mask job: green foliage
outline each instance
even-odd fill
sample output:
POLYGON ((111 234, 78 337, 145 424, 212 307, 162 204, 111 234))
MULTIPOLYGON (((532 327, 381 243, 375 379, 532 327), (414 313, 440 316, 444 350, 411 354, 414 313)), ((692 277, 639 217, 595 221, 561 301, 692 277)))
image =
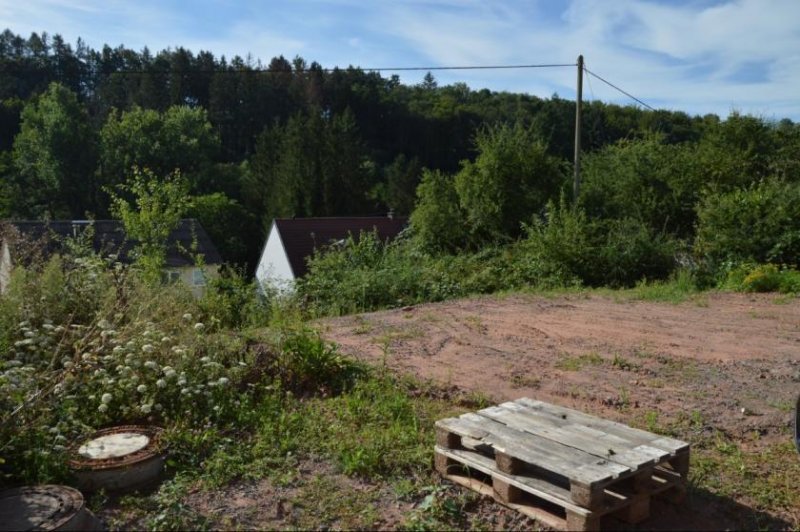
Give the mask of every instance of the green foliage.
POLYGON ((800 272, 792 267, 780 267, 774 264, 755 265, 751 263, 745 263, 731 269, 727 274, 722 284, 723 288, 746 292, 777 292, 791 294, 800 293, 800 272))
POLYGON ((512 249, 487 248, 477 253, 468 254, 432 256, 418 249, 415 241, 401 239, 388 244, 381 243, 373 233, 366 233, 357 238, 349 238, 340 246, 318 251, 309 262, 309 274, 299 280, 297 287, 299 294, 314 314, 338 314, 448 299, 474 293, 485 293, 515 286, 513 263, 516 259, 512 249))
POLYGON ((271 427, 269 448, 254 446, 253 457, 258 459, 296 448, 300 422, 283 390, 306 396, 340 393, 364 375, 363 367, 346 359, 312 330, 295 324, 281 327, 259 351, 243 340, 229 325, 254 324, 262 310, 252 307, 255 292, 239 280, 235 317, 225 316, 221 310, 234 311, 213 299, 197 301, 183 285, 154 285, 143 282, 130 268, 87 252, 75 255, 68 247, 68 252, 35 269, 16 268, 8 291, 0 299, 0 404, 0 463, 14 464, 14 469, 0 468, 0 483, 62 481, 67 477, 66 456, 68 445, 92 430, 113 423, 155 423, 166 427, 173 460, 182 468, 198 468, 204 462, 210 474, 222 477, 235 466, 215 452, 225 444, 226 431, 249 430, 261 425, 271 427), (279 431, 292 433, 280 439, 279 431))
POLYGON ((105 185, 114 186, 125 182, 133 167, 148 168, 158 175, 167 175, 178 170, 188 179, 192 188, 198 187, 199 171, 207 169, 219 149, 219 139, 208 120, 205 109, 182 106, 174 106, 161 113, 154 110, 136 107, 129 111, 120 112, 115 110, 109 114, 100 134, 100 174, 105 185))
POLYGON ((264 130, 259 137, 245 188, 257 195, 252 201, 253 206, 263 210, 267 218, 301 216, 328 216, 360 213, 365 210, 371 166, 353 114, 349 109, 334 115, 312 107, 307 113, 297 113, 284 125, 277 124, 264 130))
POLYGON ((771 262, 796 266, 800 265, 800 182, 788 183, 775 179, 768 179, 750 187, 719 193, 709 194, 698 207, 698 222, 695 253, 707 263, 706 267, 715 272, 726 263, 737 264, 747 262, 764 263, 771 262))
POLYGON ((111 207, 114 214, 122 220, 127 236, 137 241, 136 259, 148 279, 153 282, 160 280, 163 267, 165 263, 168 237, 177 226, 188 207, 188 184, 178 171, 160 180, 151 170, 134 168, 133 174, 128 182, 117 187, 118 193, 109 189, 108 192, 111 197, 111 207))
POLYGON ((579 204, 592 219, 618 219, 632 218, 642 222, 653 231, 671 233, 683 238, 692 235, 696 218, 695 205, 706 184, 705 169, 698 157, 696 147, 691 144, 667 144, 663 136, 649 136, 640 140, 624 140, 587 155, 582 164, 582 183, 579 204))
POLYGON ((717 121, 706 128, 705 134, 698 146, 698 161, 706 168, 707 183, 721 192, 749 186, 771 176, 773 168, 785 166, 785 155, 777 150, 775 128, 761 118, 732 112, 725 121, 717 121))
POLYGON ((550 279, 563 284, 577 281, 594 286, 630 286, 642 279, 663 279, 674 269, 676 244, 673 240, 656 233, 639 221, 629 218, 618 220, 589 220, 583 210, 570 208, 562 201, 558 208, 553 204, 548 205, 547 220, 537 219, 526 228, 528 234, 522 245, 529 259, 524 275, 529 278, 550 279))
POLYGON ((474 162, 462 161, 462 168, 454 177, 435 171, 425 170, 417 191, 418 203, 411 217, 411 224, 423 247, 432 251, 451 251, 511 240, 519 235, 522 229, 521 223, 540 211, 562 184, 563 174, 559 161, 547 154, 546 148, 533 131, 518 123, 514 126, 502 125, 481 130, 474 141, 478 154, 474 162))
POLYGON ((559 189, 564 178, 559 161, 548 155, 546 147, 532 129, 518 123, 513 126, 501 125, 481 130, 476 137, 475 146, 478 154, 474 162, 464 161, 461 169, 455 177, 455 189, 468 226, 470 241, 474 246, 516 237, 522 231, 521 222, 530 218, 532 214, 541 212, 547 202, 559 189))
POLYGON ((442 414, 443 406, 420 398, 416 399, 409 396, 408 384, 387 376, 362 379, 351 391, 328 401, 315 403, 312 407, 316 412, 307 428, 312 449, 319 449, 334 457, 344 472, 369 478, 390 477, 422 473, 430 467, 433 422, 442 414))
POLYGON ((374 187, 372 195, 386 205, 397 215, 408 215, 413 211, 416 200, 415 192, 421 180, 422 170, 418 157, 407 158, 404 154, 400 154, 388 165, 384 169, 384 180, 374 187))
POLYGON ((417 190, 417 204, 410 218, 411 227, 424 248, 433 251, 450 251, 465 248, 467 232, 465 224, 465 214, 459 206, 459 200, 455 187, 453 177, 439 171, 424 169, 421 180, 417 190))
POLYGON ((280 356, 275 367, 276 373, 285 387, 297 393, 303 394, 320 393, 324 395, 336 394, 349 387, 363 369, 339 354, 337 348, 324 340, 316 333, 308 328, 286 331, 279 341, 280 356))
POLYGON ((197 219, 205 230, 225 261, 243 267, 247 265, 252 269, 257 261, 257 257, 251 252, 263 244, 263 238, 256 222, 256 218, 235 200, 228 197, 222 193, 216 193, 192 197, 186 213, 189 217, 197 219))
POLYGON ((82 218, 86 210, 96 208, 96 195, 98 191, 92 179, 94 169, 96 144, 85 108, 79 103, 74 93, 58 83, 52 83, 42 95, 26 104, 22 111, 20 131, 14 140, 13 157, 18 174, 13 190, 13 207, 17 215, 29 217, 82 218))
POLYGON ((212 278, 207 284, 202 297, 198 303, 204 314, 219 327, 224 329, 262 326, 267 323, 271 309, 268 302, 259 295, 253 282, 247 281, 243 273, 228 267, 222 270, 219 277, 212 278))
POLYGON ((649 282, 643 279, 631 290, 630 295, 636 299, 648 301, 666 301, 674 303, 679 303, 687 300, 699 292, 698 282, 694 271, 684 267, 681 267, 671 273, 668 279, 649 282))

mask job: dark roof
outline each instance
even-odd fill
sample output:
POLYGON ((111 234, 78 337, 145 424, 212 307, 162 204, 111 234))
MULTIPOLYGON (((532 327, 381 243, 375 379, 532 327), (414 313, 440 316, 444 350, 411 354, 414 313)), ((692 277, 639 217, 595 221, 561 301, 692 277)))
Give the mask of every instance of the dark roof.
MULTIPOLYGON (((56 220, 52 221, 10 221, 5 223, 28 242, 37 244, 46 256, 62 249, 64 239, 78 237, 89 227, 93 227, 92 246, 93 250, 104 255, 117 254, 121 262, 131 262, 130 253, 137 241, 127 239, 122 223, 117 220, 56 220)), ((166 267, 192 266, 195 262, 191 254, 201 254, 205 264, 218 264, 222 262, 220 255, 206 232, 196 219, 182 219, 169 236, 167 247, 166 267), (197 244, 194 250, 195 239, 197 244)), ((14 260, 26 260, 23 256, 14 260)))
POLYGON ((312 255, 315 249, 331 244, 344 239, 351 235, 357 239, 362 232, 369 232, 376 231, 379 238, 384 241, 394 239, 407 225, 407 217, 331 217, 322 218, 274 219, 295 278, 301 277, 307 273, 307 258, 312 255))

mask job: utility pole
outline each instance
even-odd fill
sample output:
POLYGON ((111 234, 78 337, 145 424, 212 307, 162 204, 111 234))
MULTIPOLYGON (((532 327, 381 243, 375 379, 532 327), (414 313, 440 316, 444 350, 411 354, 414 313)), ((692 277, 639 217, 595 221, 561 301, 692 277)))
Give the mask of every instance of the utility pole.
POLYGON ((583 80, 584 60, 582 55, 579 55, 577 61, 577 87, 576 106, 575 129, 574 158, 574 177, 573 186, 574 202, 576 205, 579 196, 581 180, 580 174, 581 168, 580 164, 581 142, 581 126, 582 104, 582 92, 583 80))

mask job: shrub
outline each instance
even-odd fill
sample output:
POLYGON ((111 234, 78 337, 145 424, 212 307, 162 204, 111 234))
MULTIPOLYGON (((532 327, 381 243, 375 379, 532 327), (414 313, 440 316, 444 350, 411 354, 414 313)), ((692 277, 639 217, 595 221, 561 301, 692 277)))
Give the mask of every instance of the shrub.
POLYGON ((145 284, 135 269, 95 256, 77 256, 67 253, 33 269, 16 268, 7 293, 0 296, 0 340, 5 348, 0 354, 0 483, 64 481, 68 473, 65 466, 67 446, 95 429, 106 425, 147 422, 165 426, 172 441, 191 446, 192 452, 174 448, 175 456, 187 456, 202 447, 202 432, 244 431, 252 423, 255 401, 265 401, 275 388, 302 390, 305 394, 333 392, 344 387, 357 370, 311 331, 302 327, 276 337, 270 350, 277 353, 272 362, 254 371, 258 354, 246 349, 242 337, 222 323, 250 322, 245 310, 231 311, 240 302, 249 305, 255 292, 239 279, 227 279, 231 292, 198 302, 184 285, 145 284))
POLYGON ((255 283, 246 281, 243 273, 235 269, 226 268, 221 271, 220 277, 209 280, 199 305, 204 315, 208 317, 208 321, 221 328, 231 328, 235 329, 247 326, 263 326, 268 322, 270 300, 259 296, 255 283))
POLYGON ((759 266, 752 270, 743 280, 741 286, 742 290, 748 292, 774 292, 779 290, 780 286, 780 272, 776 266, 768 263, 767 265, 759 266))
POLYGON ((709 194, 698 208, 698 223, 695 252, 705 263, 705 267, 712 272, 724 273, 725 264, 756 263, 768 263, 785 264, 796 267, 800 264, 800 183, 785 183, 775 179, 769 179, 749 188, 743 188, 724 193, 709 194))
POLYGON ((589 285, 631 286, 641 279, 664 279, 674 269, 677 244, 674 240, 654 232, 641 222, 633 219, 609 220, 590 220, 582 210, 570 208, 562 201, 559 207, 549 204, 546 219, 535 219, 531 225, 526 227, 527 237, 521 245, 528 258, 523 274, 528 279, 560 284, 579 282, 589 285))
POLYGON ((751 263, 747 263, 731 268, 721 286, 728 289, 746 292, 767 292, 800 293, 800 272, 793 268, 784 266, 780 267, 773 264, 755 265, 751 263))
POLYGON ((353 383, 356 377, 364 371, 363 367, 340 355, 336 346, 323 340, 319 334, 307 327, 284 334, 280 343, 280 356, 276 361, 273 371, 286 388, 305 395, 319 393, 326 395, 339 393, 353 383))
POLYGON ((641 221, 654 231, 663 231, 685 238, 693 234, 695 218, 695 205, 707 178, 705 168, 698 159, 696 146, 692 144, 667 144, 662 136, 651 136, 641 140, 624 140, 587 155, 582 166, 582 183, 579 203, 591 217, 615 219, 634 218, 641 221))

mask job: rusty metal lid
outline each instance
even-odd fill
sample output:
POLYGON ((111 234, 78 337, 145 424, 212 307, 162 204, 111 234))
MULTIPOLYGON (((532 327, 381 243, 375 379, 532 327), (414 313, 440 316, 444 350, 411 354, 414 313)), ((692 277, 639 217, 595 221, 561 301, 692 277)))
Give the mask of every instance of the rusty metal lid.
POLYGON ((152 426, 146 426, 126 425, 99 430, 73 448, 71 452, 70 466, 74 469, 84 470, 89 469, 93 470, 108 469, 127 466, 147 460, 160 455, 162 451, 160 440, 162 429, 152 426))
POLYGON ((103 459, 123 457, 137 452, 145 448, 149 444, 150 440, 148 435, 136 432, 116 432, 91 439, 79 447, 78 454, 85 458, 97 460, 103 459))
POLYGON ((65 524, 84 508, 84 500, 82 494, 77 490, 71 487, 56 485, 42 485, 38 486, 27 486, 0 492, 0 531, 54 530, 65 524))

